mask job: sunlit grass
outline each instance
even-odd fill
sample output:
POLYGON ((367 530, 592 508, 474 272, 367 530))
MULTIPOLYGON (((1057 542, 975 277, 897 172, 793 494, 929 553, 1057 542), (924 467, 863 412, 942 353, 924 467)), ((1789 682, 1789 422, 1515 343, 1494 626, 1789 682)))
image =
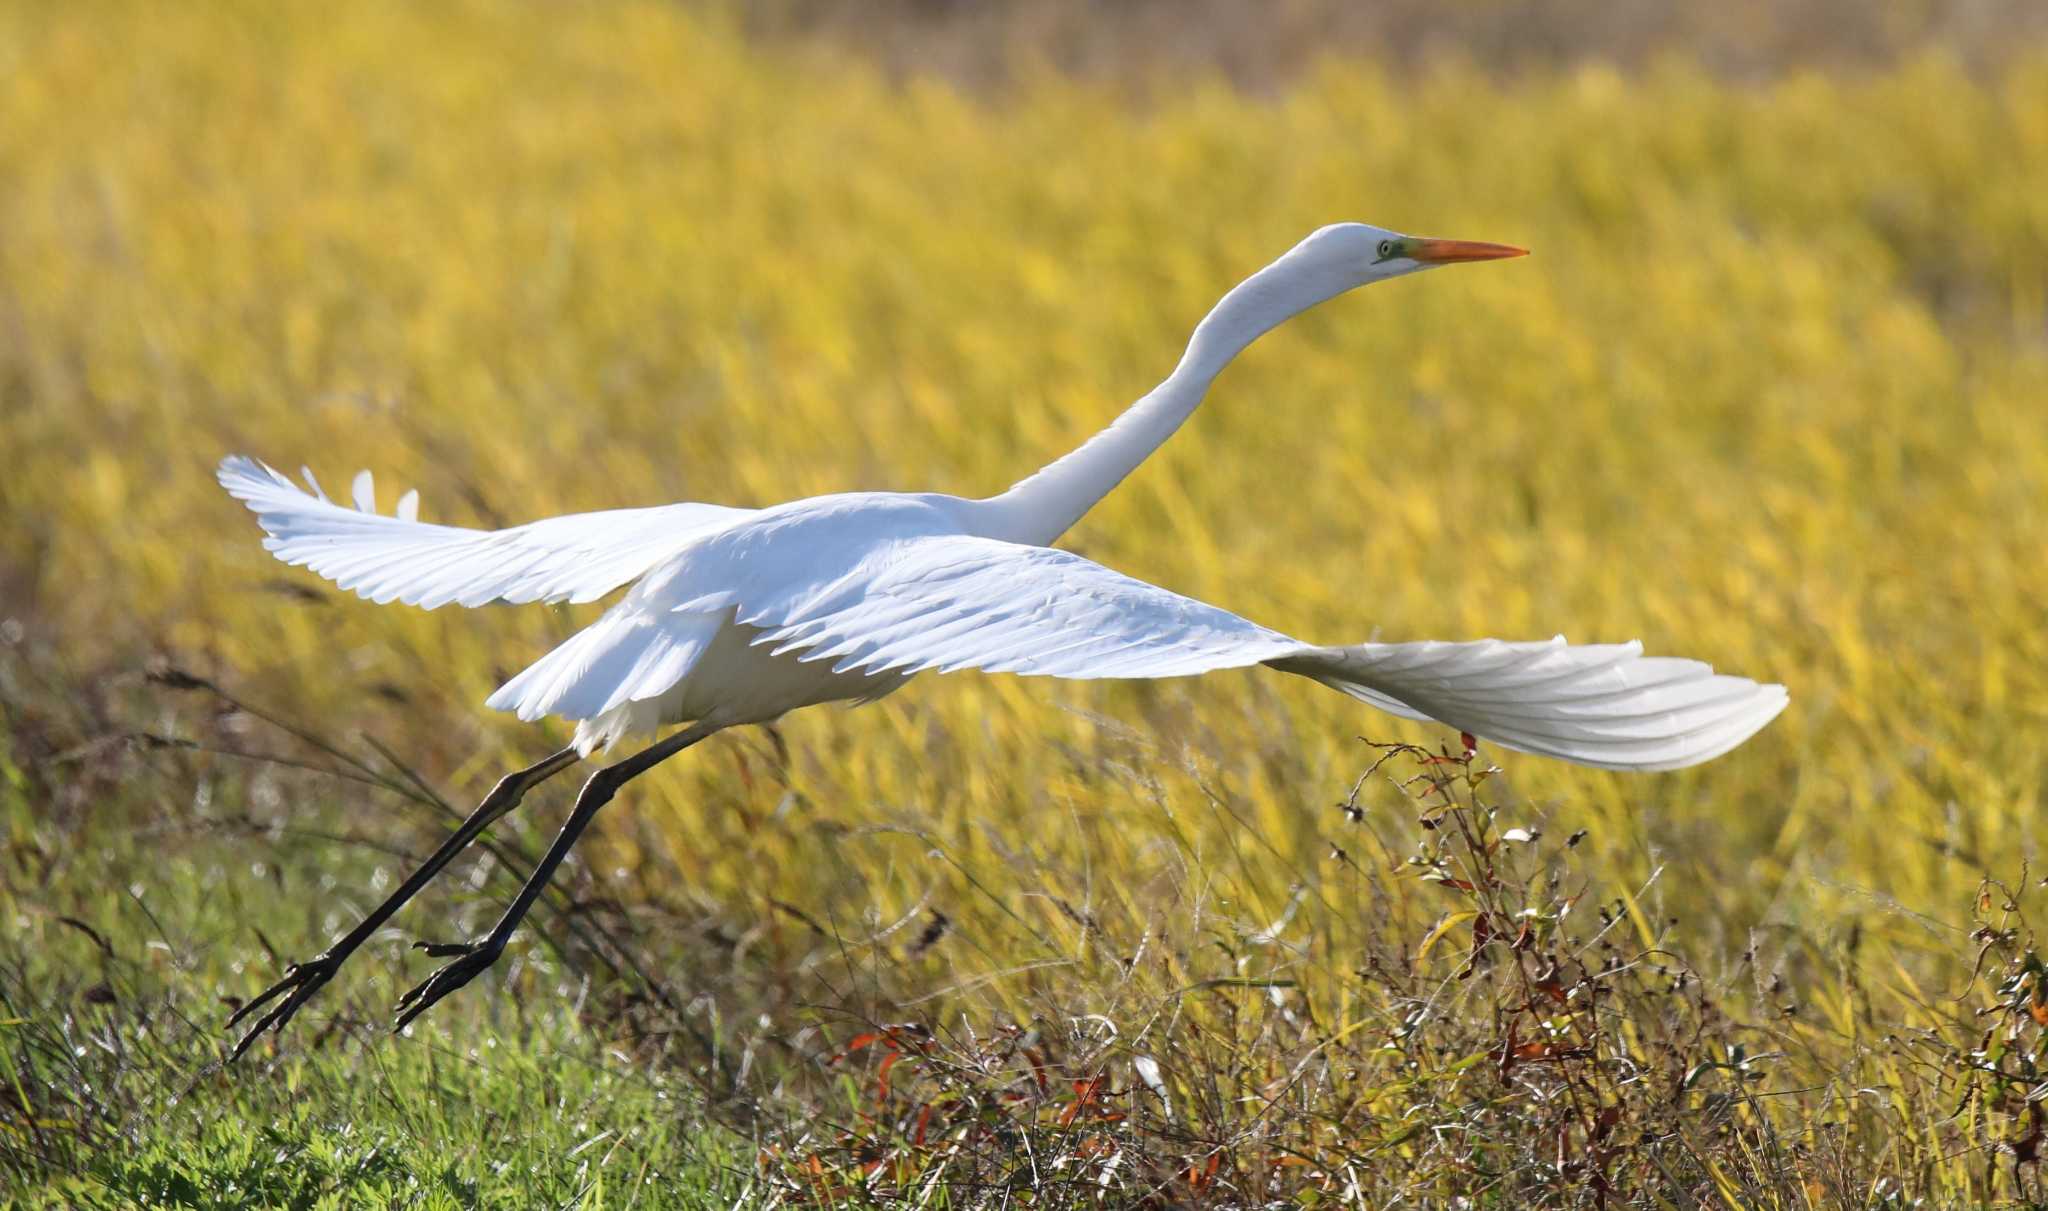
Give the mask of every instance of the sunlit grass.
MULTIPOLYGON (((391 493, 418 484, 428 519, 480 523, 684 497, 750 505, 849 487, 994 492, 1097 427, 1169 369, 1189 328, 1220 292, 1319 224, 1341 218, 1532 247, 1533 257, 1382 286, 1323 308, 1259 344, 1179 437, 1070 536, 1089 556, 1308 638, 1625 637, 1792 687, 1793 708, 1751 745, 1694 773, 1631 778, 1514 760, 1515 801, 1589 837, 1577 854, 1604 888, 1632 888, 1715 979, 1781 974, 1811 1011, 1784 1029, 1843 1047, 1960 978, 1969 889, 2037 848, 2048 712, 2048 425, 2048 63, 1976 80, 1935 59, 1873 77, 1731 87, 1672 64, 1630 80, 1597 70, 1505 86, 1457 69, 1397 83, 1369 66, 1332 63, 1271 101, 1200 82, 1143 106, 1050 78, 982 103, 930 82, 896 86, 823 51, 764 51, 670 5, 372 5, 338 18, 304 6, 11 5, 0 11, 0 543, 25 638, 82 672, 134 666, 158 650, 337 735, 368 729, 436 778, 475 790, 563 738, 482 713, 480 698, 591 611, 424 612, 359 604, 269 560, 210 470, 230 450, 314 468, 332 489, 367 464, 391 493)), ((841 959, 847 999, 922 1017, 1029 1020, 1048 1004, 1116 1016, 1186 983, 1279 963, 1316 1020, 1342 1025, 1360 1002, 1349 964, 1395 922, 1425 927, 1444 907, 1427 887, 1368 904, 1331 848, 1352 845, 1336 802, 1369 758, 1355 736, 1438 740, 1307 683, 1249 674, 1137 687, 933 676, 879 706, 791 718, 785 764, 763 735, 732 736, 638 786, 586 843, 584 878, 796 956, 810 943, 784 907, 872 944, 841 959), (1119 981, 1116 954, 1149 939, 1193 968, 1119 981), (1285 959, 1231 951, 1280 920, 1285 959), (952 924, 939 944, 906 951, 934 909, 952 924)), ((292 953, 319 945, 326 925, 304 914, 264 925, 292 953)), ((779 1003, 768 1032, 815 1023, 779 1003)))

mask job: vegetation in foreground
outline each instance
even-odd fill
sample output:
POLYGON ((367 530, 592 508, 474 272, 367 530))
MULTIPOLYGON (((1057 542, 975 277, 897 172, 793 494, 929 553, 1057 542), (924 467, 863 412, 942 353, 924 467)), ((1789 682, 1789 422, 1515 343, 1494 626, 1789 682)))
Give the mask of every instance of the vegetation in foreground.
MULTIPOLYGON (((1725 972, 1704 971, 1679 948, 1685 922, 1651 915, 1654 885, 1602 887, 1586 876, 1570 811, 1521 803, 1466 737, 1453 750, 1366 743, 1362 771, 1332 812, 1334 878, 1295 886, 1281 916, 1256 930, 1195 898, 1189 921, 1154 921, 1133 938, 1060 899, 1085 945, 1057 964, 1086 977, 1043 986, 1024 1015, 942 1014, 876 990, 954 938, 940 909, 853 932, 780 901, 799 937, 744 936, 596 890, 589 870, 545 900, 547 919, 506 974, 401 1039, 386 1032, 390 1000, 420 966, 393 929, 296 1032, 223 1069, 230 988, 285 961, 267 928, 331 936, 455 817, 446 797, 377 742, 341 745, 178 670, 162 670, 80 710, 35 678, 49 670, 16 651, 1 667, 18 752, 4 767, 11 889, 0 906, 29 938, 0 965, 0 1071, 9 1094, 0 1164, 16 1206, 425 1207, 836 1205, 1336 1205, 1882 1207, 2038 1202, 2048 978, 2028 916, 2029 875, 1977 885, 1957 959, 1971 970, 1958 992, 1894 985, 1880 1021, 1866 980, 1912 977, 1848 942, 1840 981, 1813 1004, 1748 950, 1725 972), (1316 1009, 1315 917, 1351 911, 1382 922, 1344 976, 1345 1003, 1329 1018, 1316 1009), (150 709, 181 739, 116 722, 150 709)), ((419 914, 461 930, 514 890, 547 836, 530 812, 419 914)), ((986 892, 1025 874, 1013 857, 963 874, 986 892)))
POLYGON ((2048 330, 2048 66, 2026 58, 1976 79, 1934 58, 1875 75, 1733 87, 1675 67, 1497 81, 1454 67, 1402 80, 1338 63, 1264 100, 1201 84, 1134 110, 1106 92, 1043 78, 985 103, 922 79, 893 84, 819 49, 764 50, 668 4, 363 6, 342 21, 292 5, 0 7, 0 628, 7 840, 1 889, 6 1193, 21 1202, 599 1204, 832 1200, 1441 1203, 1512 1205, 1947 1206, 2037 1201, 2039 967, 2022 917, 2045 773, 2048 430, 2037 422, 2048 330), (1309 636, 1625 635, 1792 685, 1795 708, 1744 751, 1687 775, 1627 780, 1481 752, 1269 679, 1104 687, 938 677, 891 701, 719 739, 607 812, 511 964, 393 1041, 385 1010, 422 971, 405 942, 461 934, 491 914, 564 803, 557 787, 503 826, 503 853, 454 873, 245 1073, 208 1072, 218 1019, 365 909, 458 805, 559 738, 479 714, 482 695, 584 614, 378 611, 271 564, 208 472, 225 450, 420 484, 428 518, 481 522, 685 497, 752 503, 859 485, 996 490, 1148 387, 1220 288, 1331 217, 1531 245, 1529 260, 1332 305, 1255 349, 1185 433, 1074 536, 1090 556, 1309 636), (150 667, 207 678, 304 737, 150 667), (1358 733, 1411 743, 1347 796, 1380 755, 1358 733))
MULTIPOLYGON (((560 966, 542 941, 516 997, 481 997, 450 1006, 443 1034, 394 1040, 387 1007, 409 967, 399 935, 355 970, 289 1044, 222 1070, 224 1023, 237 1001, 224 991, 278 967, 322 928, 362 911, 413 858, 405 838, 428 836, 447 810, 430 789, 396 769, 360 766, 214 700, 169 730, 213 736, 200 746, 123 723, 164 688, 134 678, 127 692, 85 698, 12 650, 0 659, 12 751, 0 759, 0 829, 7 840, 0 904, 12 941, 0 954, 0 1205, 32 1207, 471 1207, 731 1205, 751 1186, 752 1159, 738 1134, 704 1129, 699 1091, 687 1076, 624 1054, 604 1027, 601 963, 560 966), (221 754, 276 751, 276 760, 221 754)), ((506 892, 506 866, 492 860, 466 874, 462 900, 506 892)), ((518 862, 538 832, 500 836, 492 853, 518 862)), ((567 904, 555 903, 556 919, 572 941, 604 926, 561 923, 567 904)))

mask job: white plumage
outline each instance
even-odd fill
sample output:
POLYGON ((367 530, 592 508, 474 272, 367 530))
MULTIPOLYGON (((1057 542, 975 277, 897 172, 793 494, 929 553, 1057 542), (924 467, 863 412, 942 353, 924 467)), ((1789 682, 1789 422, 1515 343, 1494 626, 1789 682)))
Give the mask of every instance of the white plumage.
POLYGON ((407 491, 390 517, 376 512, 374 481, 369 470, 359 472, 352 485, 353 508, 334 503, 322 493, 310 470, 304 471, 311 495, 273 469, 253 459, 232 455, 219 466, 219 482, 264 521, 266 549, 287 563, 306 567, 378 604, 396 601, 432 609, 450 603, 473 607, 491 603, 590 602, 626 584, 687 543, 692 535, 746 515, 750 510, 690 503, 559 516, 496 532, 418 522, 418 492, 407 491))
POLYGON ((1048 546, 1191 414, 1217 372, 1251 340, 1292 314, 1354 286, 1442 263, 1516 254, 1499 246, 1420 240, 1350 223, 1322 230, 1230 293, 1202 323, 1175 373, 1094 440, 1003 494, 983 501, 928 494, 863 493, 813 498, 758 511, 694 503, 570 515, 491 532, 419 522, 414 492, 389 516, 378 513, 369 472, 356 476, 352 509, 300 488, 261 462, 233 456, 220 465, 220 482, 259 515, 269 550, 371 600, 422 605, 587 601, 632 585, 602 617, 507 682, 487 702, 529 720, 550 715, 576 721, 579 752, 685 720, 723 726, 767 720, 814 702, 879 698, 919 672, 967 669, 1069 678, 1163 678, 1260 664, 1309 677, 1404 718, 1435 720, 1508 747, 1610 769, 1669 770, 1707 760, 1742 742, 1785 707, 1784 688, 1716 674, 1698 661, 1643 658, 1639 644, 1579 646, 1553 641, 1313 645, 1048 546))

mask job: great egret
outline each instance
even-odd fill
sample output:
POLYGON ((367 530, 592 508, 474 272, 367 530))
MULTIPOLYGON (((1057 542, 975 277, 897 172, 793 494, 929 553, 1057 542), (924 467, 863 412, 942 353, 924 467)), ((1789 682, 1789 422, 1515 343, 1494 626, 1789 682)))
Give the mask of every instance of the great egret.
POLYGON ((308 470, 309 494, 263 463, 235 455, 219 465, 219 482, 258 515, 270 552, 374 601, 421 605, 590 601, 632 584, 601 617, 500 687, 487 703, 531 721, 551 714, 577 723, 572 745, 504 778, 435 854, 361 924, 237 1011, 230 1025, 283 996, 235 1046, 237 1058, 265 1029, 280 1029, 375 929, 535 784, 620 739, 682 722, 690 725, 591 775, 553 844, 495 927, 477 942, 423 947, 450 961, 399 1000, 398 1028, 493 964, 533 901, 593 816, 630 779, 717 731, 826 701, 879 699, 922 671, 969 669, 1074 678, 1164 678, 1260 664, 1309 677, 1402 718, 1437 721, 1507 747, 1613 770, 1665 770, 1701 763, 1745 741, 1786 706, 1785 688, 1717 674, 1697 661, 1642 657, 1640 644, 1573 646, 1562 640, 1312 645, 1049 546, 1157 448, 1193 413, 1217 373, 1256 338, 1295 314, 1356 287, 1441 265, 1524 255, 1505 245, 1411 237, 1360 223, 1325 226, 1230 291, 1199 324, 1174 371, 1096 437, 991 499, 873 492, 823 496, 757 510, 693 503, 562 516, 494 532, 422 523, 413 491, 380 515, 370 472, 355 477, 352 508, 327 500, 308 470))

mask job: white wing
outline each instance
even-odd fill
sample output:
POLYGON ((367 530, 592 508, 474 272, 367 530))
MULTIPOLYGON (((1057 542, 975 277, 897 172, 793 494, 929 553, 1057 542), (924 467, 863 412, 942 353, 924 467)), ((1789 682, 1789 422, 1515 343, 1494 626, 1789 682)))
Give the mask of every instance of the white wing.
POLYGON ((946 535, 909 538, 884 545, 845 574, 771 600, 740 602, 739 622, 765 630, 756 641, 808 661, 832 660, 834 673, 976 669, 1077 679, 1171 677, 1244 666, 1303 650, 1303 644, 1227 612, 1117 573, 1069 552, 975 537, 946 535))
POLYGON ((370 472, 359 472, 353 484, 354 509, 328 500, 308 471, 309 494, 269 466, 248 457, 230 456, 219 465, 218 478, 224 488, 254 511, 267 535, 263 545, 284 562, 306 567, 361 596, 381 603, 396 600, 430 609, 452 602, 474 607, 491 602, 591 601, 632 580, 698 535, 749 514, 749 510, 693 503, 565 515, 493 532, 418 522, 416 492, 407 492, 392 515, 378 514, 370 472))
POLYGON ((1313 678, 1402 717, 1439 721, 1508 747, 1604 768, 1646 770, 1684 767, 1724 753, 1768 723, 1788 701, 1784 688, 1720 675, 1696 661, 1643 658, 1639 644, 1572 646, 1563 641, 1375 644, 1328 648, 1308 645, 1219 609, 1109 570, 1069 552, 971 537, 937 536, 893 542, 842 576, 770 600, 741 603, 740 622, 764 629, 757 641, 807 661, 832 661, 834 673, 977 669, 1070 678, 1157 678, 1264 663, 1313 678))
POLYGON ((1776 717, 1790 701, 1785 687, 1715 673, 1709 665, 1693 660, 1642 656, 1641 644, 1570 645, 1560 636, 1544 642, 1429 642, 1313 648, 1268 663, 1279 669, 1305 675, 1401 717, 1438 720, 1512 749, 1554 756, 1593 767, 1622 770, 1669 770, 1698 764, 1733 749, 1776 717))

